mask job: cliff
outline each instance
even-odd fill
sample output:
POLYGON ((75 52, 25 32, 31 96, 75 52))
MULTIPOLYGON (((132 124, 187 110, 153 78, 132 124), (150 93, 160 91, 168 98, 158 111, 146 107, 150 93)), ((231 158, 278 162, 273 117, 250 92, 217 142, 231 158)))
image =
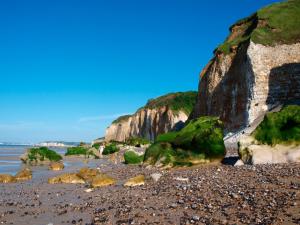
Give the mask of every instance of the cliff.
POLYGON ((181 128, 191 112, 195 104, 196 98, 196 92, 179 92, 165 95, 158 98, 149 100, 147 104, 143 107, 137 110, 135 114, 131 115, 127 115, 120 117, 114 121, 112 123, 106 130, 105 140, 109 141, 113 140, 122 142, 126 140, 131 137, 139 137, 147 139, 153 141, 157 136, 157 135, 181 128))
POLYGON ((215 50, 213 59, 210 61, 200 74, 199 90, 196 104, 190 118, 196 118, 202 116, 218 116, 223 121, 227 131, 234 131, 253 124, 267 112, 277 106, 291 102, 295 103, 299 103, 300 99, 300 2, 296 0, 273 4, 264 8, 247 18, 240 20, 230 28, 230 34, 223 44, 215 50))

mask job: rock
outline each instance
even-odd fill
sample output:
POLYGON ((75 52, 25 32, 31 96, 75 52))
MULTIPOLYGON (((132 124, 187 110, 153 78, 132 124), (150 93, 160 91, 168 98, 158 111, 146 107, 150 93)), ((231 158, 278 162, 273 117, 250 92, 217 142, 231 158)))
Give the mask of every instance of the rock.
POLYGON ((9 174, 0 174, 0 183, 12 183, 16 181, 14 177, 15 176, 13 176, 9 174))
POLYGON ((244 164, 244 162, 240 159, 238 160, 237 161, 234 165, 235 166, 243 166, 244 164))
POLYGON ((241 159, 245 164, 249 164, 253 165, 258 164, 266 164, 283 163, 300 162, 300 146, 294 145, 293 144, 289 145, 283 145, 279 144, 272 146, 257 143, 257 141, 251 136, 242 136, 239 143, 239 154, 241 159))
POLYGON ((77 175, 83 179, 87 182, 91 182, 94 177, 100 174, 99 170, 98 169, 94 169, 86 167, 82 168, 81 168, 77 174, 77 175))
POLYGON ((87 193, 89 193, 93 191, 93 189, 89 188, 84 191, 87 193))
POLYGON ((154 173, 149 176, 156 182, 162 177, 162 174, 160 173, 154 173))
POLYGON ((48 183, 51 184, 65 183, 74 184, 83 184, 86 182, 83 179, 76 174, 74 173, 67 173, 65 174, 64 174, 51 178, 48 179, 48 183))
POLYGON ((115 184, 116 183, 115 179, 105 174, 100 174, 96 176, 92 179, 91 186, 95 188, 99 187, 103 187, 115 184))
POLYGON ((140 175, 136 176, 127 180, 124 185, 125 186, 127 187, 140 186, 145 184, 145 179, 144 175, 140 175))
POLYGON ((32 173, 30 169, 26 168, 20 171, 15 175, 15 179, 18 181, 24 181, 32 179, 32 173))
POLYGON ((64 164, 61 162, 51 162, 49 166, 49 169, 55 171, 63 170, 64 168, 64 164))
POLYGON ((175 177, 174 180, 181 181, 189 182, 188 181, 190 180, 187 178, 179 177, 175 177))

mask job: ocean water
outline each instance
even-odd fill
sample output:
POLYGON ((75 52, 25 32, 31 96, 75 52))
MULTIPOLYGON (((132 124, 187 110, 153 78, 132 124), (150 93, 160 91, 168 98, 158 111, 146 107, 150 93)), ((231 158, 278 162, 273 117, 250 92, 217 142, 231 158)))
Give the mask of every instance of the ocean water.
MULTIPOLYGON (((17 145, 0 145, 0 173, 6 173, 14 175, 23 167, 22 163, 20 159, 20 156, 29 148, 33 146, 17 145)), ((58 153, 63 155, 65 153, 66 149, 67 148, 49 148, 53 150, 54 150, 58 153)))

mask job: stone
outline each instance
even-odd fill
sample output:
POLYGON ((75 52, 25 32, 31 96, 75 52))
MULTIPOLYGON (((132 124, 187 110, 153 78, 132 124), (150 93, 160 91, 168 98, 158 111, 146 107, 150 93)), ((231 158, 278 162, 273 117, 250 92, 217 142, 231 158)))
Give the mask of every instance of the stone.
POLYGON ((124 185, 126 187, 140 186, 145 184, 145 179, 144 175, 139 175, 137 176, 136 176, 127 180, 124 185))
POLYGON ((65 183, 72 184, 83 184, 86 182, 83 179, 76 174, 74 173, 68 173, 60 175, 59 175, 55 177, 51 178, 48 179, 48 183, 51 184, 65 183))
POLYGON ((32 179, 32 173, 30 169, 26 168, 24 168, 24 169, 20 171, 15 175, 15 179, 18 181, 24 181, 32 179))
POLYGON ((86 167, 82 167, 84 168, 81 168, 77 174, 77 175, 83 179, 87 182, 91 182, 94 177, 100 174, 100 171, 97 169, 90 168, 86 167))
POLYGON ((15 176, 13 176, 9 174, 0 174, 0 183, 12 183, 16 181, 14 177, 15 176))
POLYGON ((49 169, 55 171, 63 170, 64 168, 64 164, 61 162, 51 162, 49 166, 49 169))
POLYGON ((238 166, 243 166, 244 164, 244 162, 240 159, 238 160, 237 161, 234 165, 235 167, 238 166))
POLYGON ((116 182, 117 181, 113 178, 105 174, 100 174, 96 176, 92 179, 91 185, 93 188, 109 186, 110 185, 114 185, 116 182))
POLYGON ((154 173, 149 176, 156 182, 162 177, 162 174, 160 173, 154 173))

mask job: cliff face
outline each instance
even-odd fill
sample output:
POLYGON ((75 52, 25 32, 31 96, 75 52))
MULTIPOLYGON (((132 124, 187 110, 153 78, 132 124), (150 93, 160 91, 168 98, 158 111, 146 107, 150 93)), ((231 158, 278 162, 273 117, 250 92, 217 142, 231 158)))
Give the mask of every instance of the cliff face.
MULTIPOLYGON (((219 116, 228 131, 233 131, 246 126, 255 122, 256 119, 262 116, 269 110, 279 105, 293 101, 299 103, 300 99, 300 35, 292 30, 283 30, 289 28, 287 25, 279 30, 268 20, 271 16, 267 13, 274 11, 279 7, 282 13, 286 10, 293 10, 299 12, 300 6, 299 2, 295 1, 290 1, 285 3, 277 4, 268 7, 262 10, 248 18, 241 21, 231 27, 231 33, 223 45, 220 46, 215 52, 215 56, 204 69, 201 74, 201 80, 199 86, 199 91, 196 105, 190 118, 196 118, 200 116, 207 115, 219 116), (284 32, 292 32, 289 37, 283 37, 279 40, 275 38, 271 38, 274 32, 279 36, 284 32), (266 37, 262 39, 261 28, 266 29, 266 27, 270 30, 266 37), (264 43, 267 38, 268 43, 264 43)), ((277 21, 285 20, 285 17, 279 18, 276 17, 277 21)), ((300 32, 300 22, 297 26, 300 32)))
POLYGON ((186 120, 188 119, 189 114, 195 103, 196 97, 196 92, 189 92, 185 93, 178 93, 166 95, 156 99, 150 100, 147 105, 140 109, 134 114, 130 116, 126 116, 118 119, 111 124, 106 130, 105 140, 108 141, 113 140, 122 142, 131 137, 139 137, 147 139, 153 141, 157 136, 157 135, 181 128, 186 120))

